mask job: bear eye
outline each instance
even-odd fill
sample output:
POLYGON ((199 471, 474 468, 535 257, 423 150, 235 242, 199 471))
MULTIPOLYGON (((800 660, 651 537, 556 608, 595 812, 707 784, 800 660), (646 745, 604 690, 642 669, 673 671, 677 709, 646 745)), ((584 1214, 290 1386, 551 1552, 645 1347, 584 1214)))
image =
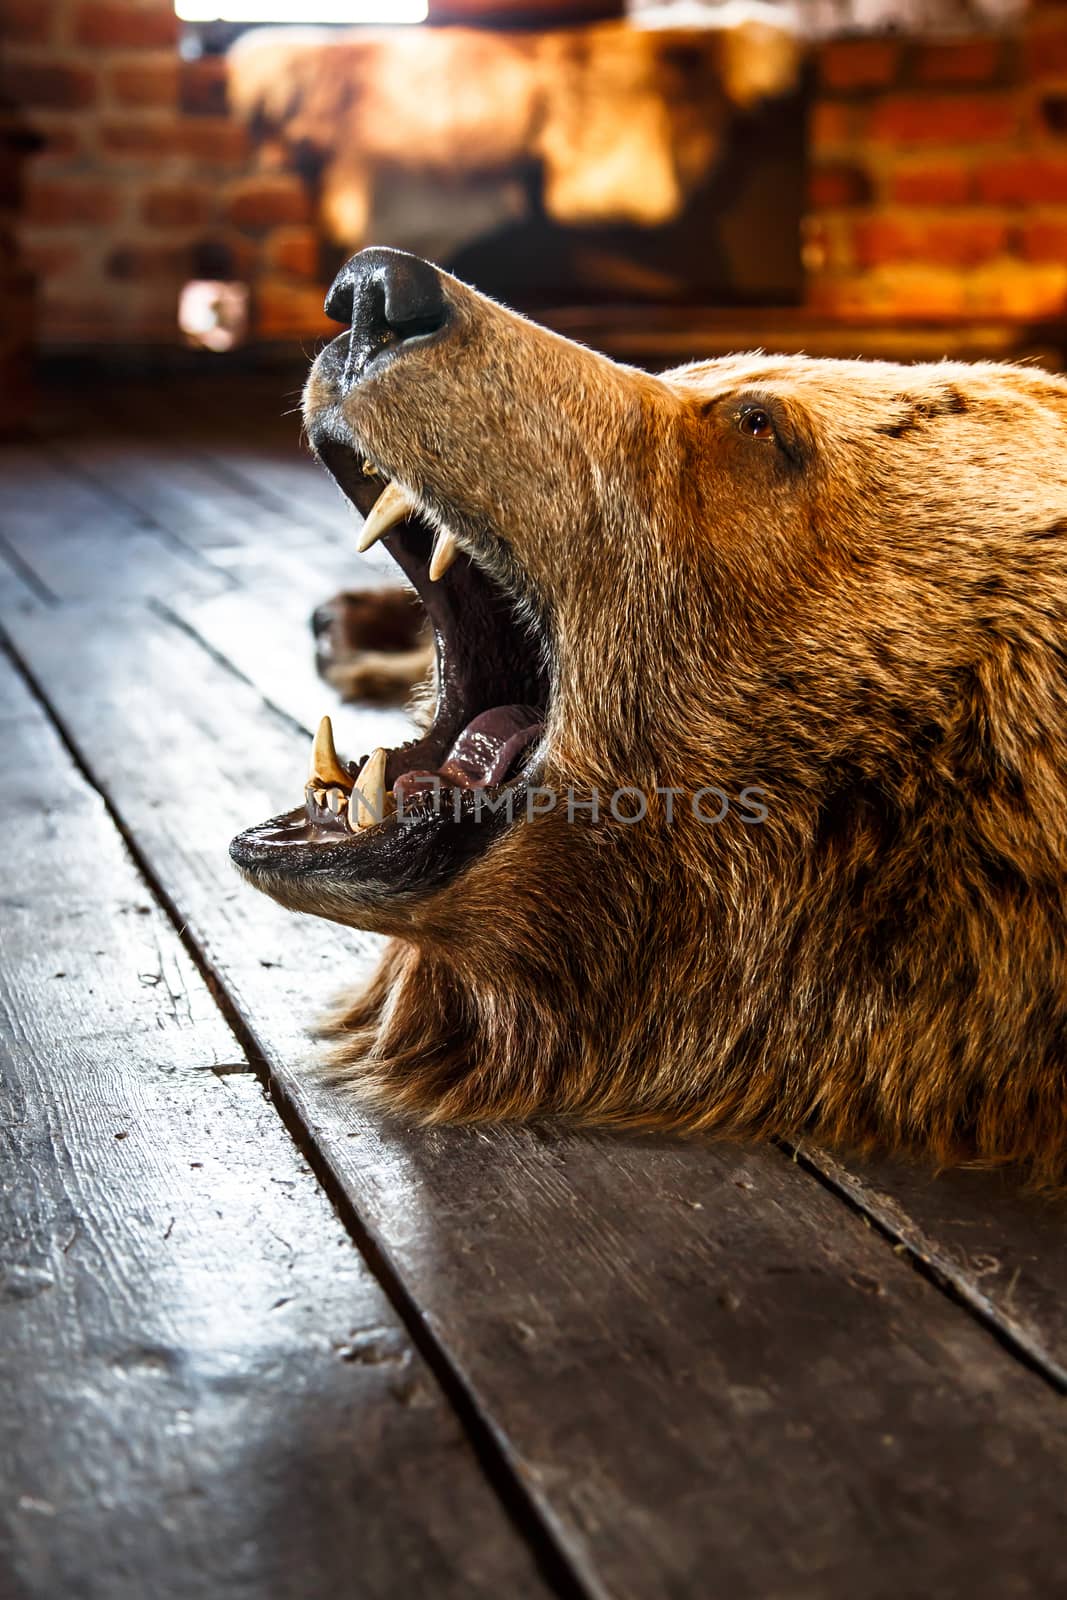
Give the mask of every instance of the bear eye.
POLYGON ((741 411, 737 418, 737 425, 740 432, 748 437, 761 441, 769 441, 775 439, 775 430, 769 412, 757 406, 750 406, 741 411))

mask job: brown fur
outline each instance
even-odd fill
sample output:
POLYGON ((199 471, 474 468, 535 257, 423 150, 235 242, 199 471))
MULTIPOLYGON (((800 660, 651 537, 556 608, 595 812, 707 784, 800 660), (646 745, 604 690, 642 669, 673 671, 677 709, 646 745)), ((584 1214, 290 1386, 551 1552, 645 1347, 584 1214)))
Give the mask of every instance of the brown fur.
MULTIPOLYGON (((765 789, 767 822, 700 825, 683 805, 672 827, 659 804, 642 824, 567 822, 561 811, 512 829, 452 882, 419 901, 356 907, 340 893, 287 902, 393 935, 376 980, 335 1019, 336 1056, 349 1080, 379 1104, 428 1120, 565 1115, 586 1121, 788 1136, 921 1153, 939 1164, 1021 1162, 1039 1184, 1063 1182, 1067 1144, 1067 383, 1013 366, 918 366, 738 356, 654 378, 607 362, 450 283, 459 329, 450 344, 410 357, 343 403, 363 444, 550 622, 557 662, 546 785, 765 789), (778 417, 782 446, 739 432, 738 411, 755 397, 778 417)), ((336 399, 316 372, 308 385, 308 415, 336 399)))
POLYGON ((341 699, 390 704, 408 700, 414 685, 431 673, 433 666, 432 637, 421 607, 410 589, 387 589, 340 592, 317 609, 311 622, 316 641, 316 665, 321 676, 337 691, 341 699))

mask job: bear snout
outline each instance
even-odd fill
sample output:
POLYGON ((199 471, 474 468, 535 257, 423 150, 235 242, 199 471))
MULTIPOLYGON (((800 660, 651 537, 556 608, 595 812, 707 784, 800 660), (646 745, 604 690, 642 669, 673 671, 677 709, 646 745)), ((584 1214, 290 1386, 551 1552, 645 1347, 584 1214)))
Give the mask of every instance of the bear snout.
POLYGON ((447 333, 452 317, 443 274, 432 264, 400 250, 378 247, 361 250, 344 265, 333 282, 325 303, 327 316, 350 327, 343 377, 346 389, 400 355, 437 341, 447 333))

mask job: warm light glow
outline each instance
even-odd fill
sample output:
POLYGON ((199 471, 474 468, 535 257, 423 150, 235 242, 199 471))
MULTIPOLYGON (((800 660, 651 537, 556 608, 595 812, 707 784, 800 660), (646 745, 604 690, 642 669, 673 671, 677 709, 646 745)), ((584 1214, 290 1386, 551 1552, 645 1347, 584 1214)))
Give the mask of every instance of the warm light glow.
POLYGON ((248 287, 244 283, 207 280, 194 280, 185 284, 181 291, 178 310, 178 326, 191 343, 218 353, 227 352, 241 343, 247 334, 249 296, 248 287))
POLYGON ((427 0, 175 0, 175 13, 181 20, 189 22, 277 23, 340 24, 416 24, 426 20, 428 13, 427 0))

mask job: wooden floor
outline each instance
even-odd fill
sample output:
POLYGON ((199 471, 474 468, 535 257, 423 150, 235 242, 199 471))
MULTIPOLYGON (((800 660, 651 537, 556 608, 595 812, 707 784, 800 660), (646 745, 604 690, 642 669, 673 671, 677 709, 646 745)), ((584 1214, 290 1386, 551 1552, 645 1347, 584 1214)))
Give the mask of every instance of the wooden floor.
MULTIPOLYGON (((1067 1210, 1020 1195, 1005 1177, 842 1164, 818 1149, 745 1148, 534 1129, 416 1131, 367 1116, 315 1082, 306 1027, 323 1000, 373 960, 372 941, 284 912, 240 883, 226 855, 230 835, 300 796, 311 728, 332 700, 313 675, 306 616, 335 587, 384 575, 353 554, 352 523, 333 488, 299 450, 294 382, 57 389, 43 439, 2 451, 0 611, 10 654, 0 657, 1 1124, 6 1151, 0 1186, 0 1595, 67 1600, 461 1600, 602 1600, 883 1600, 1067 1595, 1067 1210)), ((351 750, 399 740, 398 713, 338 712, 339 741, 351 750)))

